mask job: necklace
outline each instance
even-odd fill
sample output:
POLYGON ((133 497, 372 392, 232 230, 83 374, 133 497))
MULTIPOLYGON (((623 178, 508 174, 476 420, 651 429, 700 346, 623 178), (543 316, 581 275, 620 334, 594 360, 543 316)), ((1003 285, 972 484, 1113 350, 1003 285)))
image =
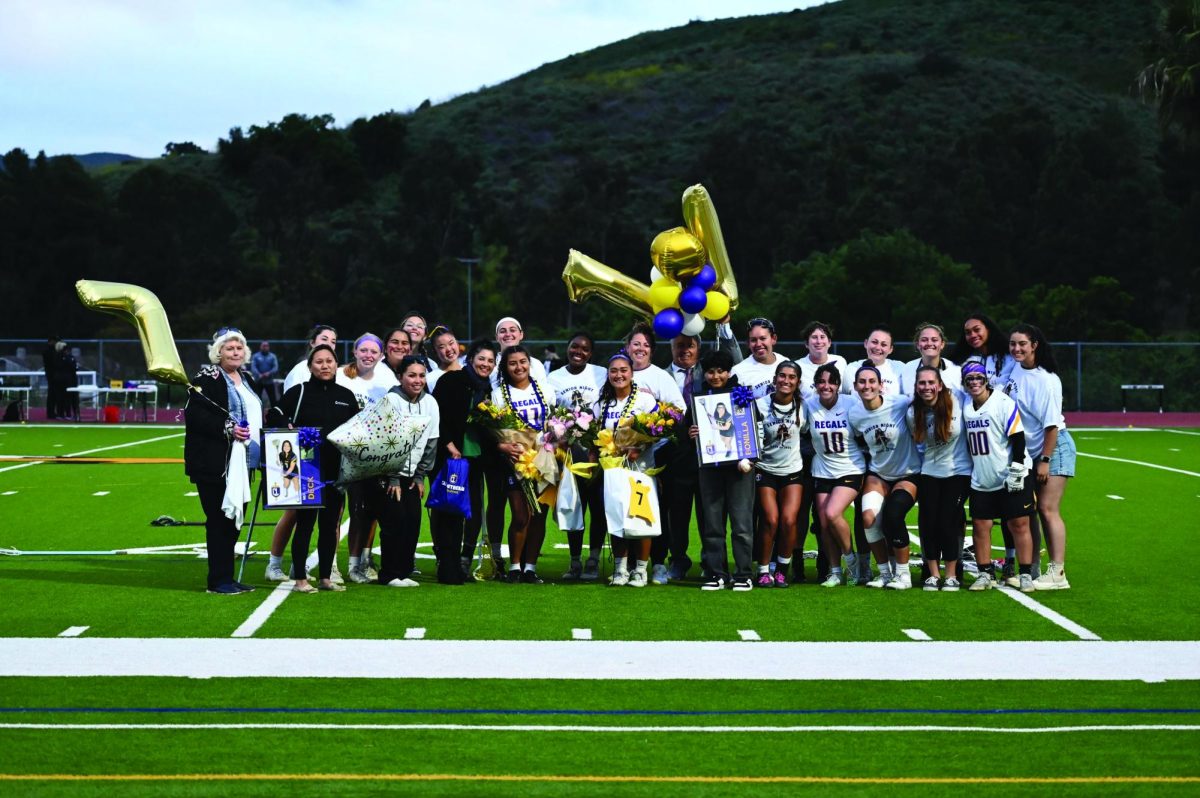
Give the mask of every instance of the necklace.
MULTIPOLYGON (((544 421, 546 414, 546 403, 540 387, 537 381, 531 378, 530 383, 538 403, 537 422, 530 421, 525 414, 518 412, 518 415, 526 426, 538 431, 542 430, 544 426, 544 421)), ((501 384, 503 396, 508 407, 513 408, 510 390, 510 386, 506 381, 502 381, 501 384)))
MULTIPOLYGON (((631 388, 630 393, 620 413, 617 421, 614 427, 619 427, 621 423, 632 415, 632 408, 639 389, 636 383, 631 383, 631 388)), ((607 418, 608 408, 615 404, 615 398, 605 403, 604 417, 607 418)))

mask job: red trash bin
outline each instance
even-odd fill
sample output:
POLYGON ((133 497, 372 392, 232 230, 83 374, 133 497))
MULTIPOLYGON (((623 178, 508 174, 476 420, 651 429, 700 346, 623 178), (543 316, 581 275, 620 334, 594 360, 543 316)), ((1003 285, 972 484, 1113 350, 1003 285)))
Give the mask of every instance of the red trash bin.
POLYGON ((103 408, 103 415, 104 423, 114 424, 120 422, 120 409, 118 406, 108 405, 103 408))

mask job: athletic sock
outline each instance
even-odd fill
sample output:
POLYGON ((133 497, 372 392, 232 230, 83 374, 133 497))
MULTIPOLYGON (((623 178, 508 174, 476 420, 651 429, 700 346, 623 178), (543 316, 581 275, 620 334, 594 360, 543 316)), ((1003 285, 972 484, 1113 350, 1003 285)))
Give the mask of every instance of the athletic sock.
POLYGON ((758 567, 758 572, 760 575, 765 574, 770 574, 770 564, 760 564, 758 567))
POLYGON ((348 559, 349 566, 349 570, 353 572, 359 570, 360 558, 359 556, 350 556, 348 559))
POLYGON ((271 554, 269 557, 269 567, 281 567, 283 559, 282 555, 278 556, 271 554))
POLYGON ((995 575, 995 565, 992 561, 978 566, 981 571, 987 574, 992 577, 996 576, 995 575))
POLYGON ((644 560, 635 560, 635 570, 645 572, 647 565, 648 561, 644 560))
POLYGON ((1015 561, 1017 556, 1015 548, 1011 549, 1005 549, 1005 554, 1006 562, 1010 562, 1015 561))
POLYGON ((793 558, 791 557, 777 556, 776 560, 780 565, 787 566, 791 564, 793 558))
POLYGON ((529 572, 536 572, 536 564, 532 563, 526 563, 524 566, 524 571, 529 572))
POLYGON ((838 566, 834 566, 829 569, 829 574, 840 577, 842 574, 842 568, 838 566))
POLYGON ((1019 564, 1019 574, 1024 575, 1031 575, 1032 567, 1031 562, 1026 564, 1019 564))

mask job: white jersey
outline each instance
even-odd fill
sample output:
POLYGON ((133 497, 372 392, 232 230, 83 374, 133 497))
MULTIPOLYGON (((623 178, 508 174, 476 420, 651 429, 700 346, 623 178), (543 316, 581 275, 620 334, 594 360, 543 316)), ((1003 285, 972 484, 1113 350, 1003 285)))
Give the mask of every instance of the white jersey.
MULTIPOLYGON (((529 361, 529 375, 531 379, 539 381, 542 384, 547 384, 548 377, 542 361, 534 359, 531 357, 529 361)), ((491 384, 494 390, 499 387, 501 383, 499 371, 499 360, 491 375, 491 384)))
POLYGON ((882 404, 874 410, 869 410, 859 401, 852 405, 849 416, 851 429, 854 434, 863 438, 871 457, 869 465, 871 472, 888 481, 893 481, 919 473, 921 469, 921 457, 910 435, 906 419, 911 400, 907 397, 895 395, 882 396, 882 404))
POLYGON ((633 371, 633 379, 641 390, 650 393, 658 402, 666 402, 685 409, 683 395, 674 377, 665 370, 651 363, 646 368, 633 371))
MULTIPOLYGON (((886 359, 882 364, 877 366, 882 380, 882 394, 886 396, 899 395, 903 393, 900 388, 901 372, 904 366, 900 360, 886 359)), ((865 364, 871 364, 867 358, 848 363, 842 373, 843 381, 841 392, 845 394, 854 394, 854 380, 859 368, 865 364)))
POLYGON ((737 376, 739 386, 750 388, 753 392, 755 398, 762 397, 774 390, 774 378, 777 365, 789 359, 776 352, 773 361, 768 364, 761 363, 752 357, 747 358, 734 365, 730 375, 737 376))
POLYGON ((310 378, 311 372, 306 359, 300 361, 293 366, 285 378, 283 388, 284 393, 296 384, 307 382, 310 378))
POLYGON ((497 407, 511 406, 526 425, 538 431, 543 429, 549 410, 556 404, 554 392, 544 383, 532 379, 530 385, 524 389, 508 386, 501 386, 493 389, 491 402, 497 407))
MULTIPOLYGON (((994 391, 978 410, 969 396, 963 399, 965 430, 968 451, 972 461, 971 488, 976 491, 989 492, 1001 490, 1007 477, 1010 458, 1008 436, 1024 431, 1020 412, 1015 402, 1005 394, 994 391)), ((1032 464, 1027 453, 1019 452, 1020 459, 1028 466, 1032 464)))
POLYGON ((800 442, 807 428, 802 399, 798 396, 786 405, 779 405, 773 401, 773 393, 756 400, 761 420, 762 441, 756 466, 758 470, 778 476, 786 476, 802 471, 803 465, 800 442))
MULTIPOLYGON (((915 381, 917 368, 921 365, 921 358, 905 362, 900 373, 900 389, 902 394, 909 396, 915 396, 915 381)), ((941 360, 940 374, 945 387, 954 391, 961 390, 961 367, 944 357, 941 360)))
POLYGON ((349 389, 355 394, 360 410, 376 402, 389 392, 392 388, 398 386, 399 382, 395 375, 382 361, 374 370, 371 379, 365 379, 361 376, 350 378, 345 373, 344 367, 337 369, 335 379, 336 383, 349 389))
POLYGON ((1042 456, 1046 428, 1056 427, 1060 430, 1066 428, 1062 410, 1062 386, 1059 378, 1040 367, 1029 369, 1018 366, 1011 373, 1005 391, 1016 403, 1021 413, 1025 431, 1027 450, 1034 460, 1042 456))
POLYGON ((423 392, 417 402, 410 401, 397 388, 386 395, 386 399, 403 415, 423 416, 429 419, 428 424, 414 445, 407 460, 400 466, 401 476, 413 476, 421 462, 427 443, 440 437, 440 410, 438 404, 428 392, 423 392))
POLYGON ((566 366, 550 372, 548 382, 555 393, 557 405, 569 407, 576 411, 589 409, 598 399, 600 390, 607 378, 606 370, 596 365, 588 363, 579 374, 572 374, 566 366))
POLYGON ((616 400, 608 402, 603 402, 598 399, 591 407, 594 417, 599 420, 603 428, 612 430, 616 428, 621 420, 637 414, 652 412, 658 407, 658 402, 649 392, 642 390, 635 384, 634 389, 629 397, 623 400, 616 400))
POLYGON ((865 457, 850 428, 849 413, 854 404, 862 404, 858 400, 838 394, 836 404, 831 408, 824 408, 817 396, 803 401, 810 439, 815 451, 810 468, 812 475, 817 478, 830 479, 866 472, 865 457))
POLYGON ((847 377, 847 363, 844 357, 829 353, 824 364, 817 364, 812 362, 809 355, 796 361, 801 371, 799 389, 802 397, 806 399, 815 395, 815 377, 817 369, 822 365, 830 364, 836 367, 842 380, 841 386, 845 389, 847 377))
MULTIPOLYGON (((940 478, 970 475, 972 468, 971 460, 963 433, 963 417, 962 404, 956 392, 951 391, 950 395, 952 404, 949 441, 944 442, 938 441, 935 434, 934 413, 927 410, 925 416, 926 431, 921 471, 923 475, 940 478)), ((914 408, 910 404, 906 420, 910 431, 915 427, 915 417, 914 408)))

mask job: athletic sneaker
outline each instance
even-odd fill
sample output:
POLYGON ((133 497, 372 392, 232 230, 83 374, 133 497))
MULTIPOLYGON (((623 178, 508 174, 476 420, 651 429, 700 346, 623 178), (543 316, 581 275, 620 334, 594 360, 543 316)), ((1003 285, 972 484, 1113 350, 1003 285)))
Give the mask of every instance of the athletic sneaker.
MULTIPOLYGON (((330 580, 335 583, 344 585, 344 580, 335 560, 332 566, 330 580)), ((378 575, 376 575, 375 579, 378 579, 378 575)))
POLYGON ((974 592, 985 591, 991 589, 995 586, 995 582, 990 574, 986 572, 979 572, 975 580, 968 590, 974 592))
POLYGON ((958 579, 951 577, 944 580, 942 585, 941 590, 947 592, 955 592, 959 591, 961 584, 958 579))
POLYGON ((215 588, 208 588, 206 593, 221 595, 236 595, 244 592, 235 583, 231 582, 220 585, 215 588))
POLYGON ((899 573, 890 580, 885 586, 886 589, 897 590, 904 590, 911 589, 912 585, 911 578, 911 574, 908 570, 907 566, 901 566, 899 573))
POLYGON ((369 580, 373 582, 378 580, 378 572, 372 561, 367 561, 363 570, 369 580))
POLYGON ((1025 574, 1021 574, 1019 577, 1019 590, 1023 593, 1032 593, 1039 589, 1036 587, 1031 575, 1025 574))
POLYGON ((886 574, 881 571, 879 575, 867 582, 866 586, 873 588, 883 588, 890 582, 892 578, 890 574, 886 574))
POLYGON ((1019 588, 1020 584, 1016 568, 1016 564, 1007 560, 1003 567, 1001 580, 1003 584, 1010 587, 1019 588))
POLYGON ((786 569, 777 569, 773 577, 773 584, 775 588, 785 589, 789 587, 785 572, 786 569))
POLYGON ((668 568, 668 578, 672 581, 679 581, 685 579, 692 563, 688 562, 675 562, 674 560, 668 568))
POLYGON ((821 584, 821 587, 831 588, 841 586, 842 584, 841 576, 831 572, 821 584))
POLYGON ((645 587, 648 581, 647 576, 647 572, 642 568, 635 568, 629 575, 627 586, 631 587, 640 588, 645 587))
POLYGON ((700 586, 700 589, 706 591, 715 591, 724 589, 726 587, 727 583, 724 577, 714 575, 711 577, 700 586))
POLYGON ((419 583, 409 578, 395 578, 386 583, 387 586, 408 588, 413 587, 419 587, 419 583))
POLYGON ((269 581, 273 581, 277 582, 288 581, 288 577, 282 570, 280 566, 268 564, 265 573, 265 579, 269 581))
POLYGON ((582 563, 574 562, 570 564, 570 569, 562 575, 562 580, 566 582, 573 582, 580 581, 582 577, 583 567, 582 563))
POLYGON ((772 576, 769 572, 764 572, 759 575, 757 581, 758 586, 762 588, 769 588, 774 586, 774 580, 772 576))
POLYGON ((589 557, 584 564, 580 578, 583 581, 596 581, 599 577, 599 562, 597 558, 589 557))
POLYGON ((651 577, 651 583, 658 585, 664 585, 668 584, 669 578, 667 567, 661 563, 653 566, 651 577))
POLYGON ((515 584, 521 582, 521 570, 515 568, 508 571, 506 577, 506 581, 511 584, 515 584))
POLYGON ((1031 577, 1036 590, 1058 590, 1069 589, 1070 585, 1065 576, 1065 572, 1062 564, 1051 562, 1048 566, 1046 572, 1039 577, 1031 577))
POLYGON ((938 578, 934 576, 930 576, 925 581, 923 587, 923 591, 936 592, 939 588, 939 582, 938 578))
POLYGON ((348 575, 351 581, 357 584, 368 584, 374 581, 378 581, 378 577, 371 579, 362 568, 361 564, 357 567, 349 569, 348 575))
POLYGON ((873 580, 873 575, 871 569, 864 570, 860 568, 855 579, 855 584, 858 586, 868 586, 873 580))
POLYGON ((610 580, 610 586, 625 586, 629 584, 630 580, 630 574, 626 571, 615 571, 610 580))
POLYGON ((520 582, 524 584, 542 584, 545 582, 537 575, 536 571, 526 570, 521 573, 520 582))
POLYGON ((735 577, 732 586, 732 590, 738 592, 747 592, 753 589, 753 583, 750 577, 735 577))

